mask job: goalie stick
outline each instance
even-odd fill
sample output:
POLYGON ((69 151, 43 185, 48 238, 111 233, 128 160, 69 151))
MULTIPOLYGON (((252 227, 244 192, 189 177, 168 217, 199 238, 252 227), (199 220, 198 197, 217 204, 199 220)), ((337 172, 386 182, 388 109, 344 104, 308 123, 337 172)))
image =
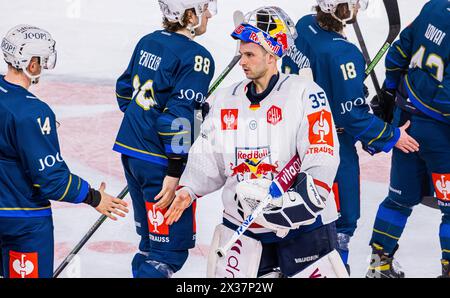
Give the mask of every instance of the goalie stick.
MULTIPOLYGON (((103 214, 94 224, 69 254, 61 263, 58 267, 54 272, 53 277, 56 279, 69 264, 73 258, 82 248, 87 242, 103 223, 108 217, 103 214)), ((205 100, 209 98, 214 91, 215 91, 225 78, 231 71, 241 58, 241 56, 238 52, 240 47, 237 47, 236 53, 231 61, 224 70, 214 82, 209 89, 208 93, 205 100)), ((244 15, 242 11, 236 10, 233 15, 233 19, 235 27, 241 24, 244 20, 244 15)), ((128 193, 128 185, 119 193, 120 194, 116 197, 122 200, 128 193)))
MULTIPOLYGON (((275 178, 274 178, 270 189, 274 186, 274 188, 280 191, 280 196, 290 188, 294 183, 300 172, 301 165, 301 161, 299 155, 295 155, 285 166, 275 178)), ((265 207, 269 205, 272 201, 272 197, 269 193, 259 204, 255 210, 245 219, 241 226, 236 229, 234 233, 232 238, 222 247, 220 247, 216 250, 216 254, 221 258, 225 256, 227 252, 252 224, 261 213, 265 207)))

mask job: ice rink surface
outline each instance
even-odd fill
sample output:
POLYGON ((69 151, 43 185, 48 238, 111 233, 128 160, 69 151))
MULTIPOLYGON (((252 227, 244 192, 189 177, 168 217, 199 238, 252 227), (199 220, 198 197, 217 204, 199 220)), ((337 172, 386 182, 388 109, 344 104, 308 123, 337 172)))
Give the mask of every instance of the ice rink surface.
MULTIPOLYGON (((97 188, 102 180, 107 183, 107 190, 113 194, 118 194, 125 184, 119 155, 111 150, 121 118, 115 99, 114 81, 126 67, 136 43, 144 35, 160 28, 161 17, 156 0, 20 0, 4 1, 0 14, 0 36, 4 35, 9 28, 21 23, 32 24, 49 30, 57 42, 58 62, 56 69, 45 74, 40 85, 31 90, 53 108, 61 125, 58 130, 63 155, 71 170, 83 177, 97 188)), ((73 266, 63 273, 62 277, 131 277, 130 262, 137 248, 138 238, 135 233, 133 217, 131 213, 127 219, 114 222, 108 220, 81 251, 73 266)), ((440 274, 440 251, 438 235, 441 212, 418 205, 411 217, 401 241, 397 258, 409 277, 434 277, 440 274)), ((369 251, 368 243, 377 207, 387 194, 390 162, 388 153, 371 157, 361 152, 362 208, 358 229, 351 243, 350 263, 353 277, 363 277, 367 267, 369 251)), ((239 9, 245 12, 266 5, 277 5, 284 9, 294 20, 310 12, 315 0, 282 0, 274 1, 252 0, 219 0, 219 14, 210 21, 208 32, 197 40, 211 52, 216 61, 216 76, 226 66, 234 54, 235 44, 229 36, 233 28, 232 15, 234 10, 239 9)), ((222 206, 220 194, 216 193, 201 199, 198 204, 197 219, 197 247, 190 251, 190 256, 185 266, 175 277, 204 277, 206 270, 206 258, 214 227, 220 222, 222 206)), ((55 265, 56 267, 99 216, 91 207, 53 203, 56 249, 55 265)), ((368 11, 361 14, 359 19, 371 56, 376 53, 386 38, 388 27, 387 20, 381 0, 371 0, 371 6, 368 11)), ((399 0, 403 28, 416 17, 426 0, 399 0)), ((221 86, 227 86, 243 77, 241 70, 237 66, 221 86)), ((381 62, 376 71, 381 82, 384 76, 381 62)), ((352 28, 347 28, 348 36, 351 41, 356 41, 352 28)), ((2 63, 0 73, 4 73, 5 67, 2 63)), ((373 91, 372 84, 368 81, 369 88, 373 91)))

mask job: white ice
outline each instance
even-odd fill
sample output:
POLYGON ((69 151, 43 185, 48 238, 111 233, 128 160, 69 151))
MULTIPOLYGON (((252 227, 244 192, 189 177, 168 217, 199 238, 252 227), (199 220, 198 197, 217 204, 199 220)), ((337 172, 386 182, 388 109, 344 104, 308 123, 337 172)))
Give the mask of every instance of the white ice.
MULTIPOLYGON (((125 68, 135 45, 141 36, 160 28, 161 17, 156 0, 13 0, 1 0, 0 20, 0 36, 4 35, 9 28, 20 23, 32 24, 48 29, 57 41, 58 57, 58 67, 43 78, 62 82, 80 81, 90 83, 105 82, 113 86, 115 80, 125 68)), ((415 210, 409 221, 400 243, 401 248, 398 254, 398 259, 409 277, 436 277, 439 273, 440 249, 438 235, 440 212, 419 205, 415 210)), ((235 44, 229 36, 233 28, 232 15, 235 9, 246 11, 265 5, 276 5, 282 7, 295 20, 311 11, 314 0, 280 0, 276 1, 250 0, 219 0, 219 14, 210 21, 208 32, 197 40, 211 51, 216 61, 216 76, 227 65, 235 50, 235 44)), ((351 243, 350 263, 352 267, 352 277, 362 277, 366 271, 369 252, 368 243, 377 206, 387 193, 387 183, 376 183, 362 176, 362 212, 357 232, 351 243)), ((198 249, 191 255, 183 269, 174 276, 181 277, 204 277, 206 269, 205 247, 209 245, 214 227, 220 221, 222 205, 218 193, 201 199, 198 205, 198 249)), ((70 276, 95 277, 131 277, 130 263, 134 253, 98 253, 86 247, 79 253, 81 266, 71 268, 70 276)), ((64 242, 69 249, 75 245, 99 216, 89 207, 63 208, 54 209, 55 239, 58 243, 64 242)), ((380 0, 372 0, 372 7, 359 18, 370 53, 374 55, 386 38, 387 30, 387 19, 380 0)), ((137 245, 138 238, 134 231, 134 221, 131 213, 127 219, 117 222, 107 221, 92 238, 90 242, 107 241, 120 241, 137 245)), ((124 185, 124 179, 110 176, 74 159, 66 158, 71 168, 96 186, 106 180, 110 193, 118 193, 124 185)), ((57 105, 55 109, 60 121, 77 116, 95 117, 96 113, 112 110, 115 104, 110 105, 100 104, 88 111, 82 105, 74 106, 57 105)), ((399 0, 403 28, 416 17, 426 0, 399 0)), ((223 87, 243 78, 238 66, 224 82, 223 87)), ((381 81, 383 77, 383 67, 381 62, 377 69, 377 74, 381 81)), ((347 29, 350 40, 355 41, 352 29, 347 29)), ((1 62, 0 73, 4 73, 5 67, 1 62)), ((370 81, 368 86, 373 90, 370 81)))

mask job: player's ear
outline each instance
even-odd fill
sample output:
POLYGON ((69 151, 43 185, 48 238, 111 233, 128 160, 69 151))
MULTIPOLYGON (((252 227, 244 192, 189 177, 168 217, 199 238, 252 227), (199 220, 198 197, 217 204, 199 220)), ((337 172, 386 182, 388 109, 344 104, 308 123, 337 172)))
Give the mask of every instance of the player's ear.
POLYGON ((348 3, 342 3, 338 5, 337 12, 337 17, 341 19, 346 19, 350 17, 351 12, 348 3))
POLYGON ((187 23, 195 26, 196 25, 198 24, 199 20, 194 11, 192 10, 188 10, 186 11, 187 17, 187 21, 188 19, 187 23))
POLYGON ((33 57, 30 61, 29 66, 27 68, 30 74, 35 75, 39 74, 39 73, 41 69, 40 62, 38 57, 33 57))
POLYGON ((273 65, 271 64, 276 64, 277 62, 277 60, 275 56, 269 53, 268 54, 265 50, 265 56, 267 57, 265 57, 268 64, 273 65))

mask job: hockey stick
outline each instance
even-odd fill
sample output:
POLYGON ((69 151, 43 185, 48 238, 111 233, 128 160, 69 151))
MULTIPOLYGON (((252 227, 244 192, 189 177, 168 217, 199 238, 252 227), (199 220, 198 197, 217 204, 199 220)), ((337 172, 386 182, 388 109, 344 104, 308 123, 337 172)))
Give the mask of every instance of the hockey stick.
POLYGON ((386 9, 388 18, 389 26, 389 31, 388 36, 384 44, 378 52, 372 61, 368 66, 365 72, 367 77, 371 73, 387 51, 396 38, 400 32, 401 27, 400 14, 397 0, 383 0, 384 5, 386 9))
MULTIPOLYGON (((232 237, 224 246, 220 247, 216 250, 216 254, 221 258, 225 256, 227 252, 234 244, 244 233, 253 223, 256 219, 262 212, 264 208, 270 204, 272 200, 272 197, 269 193, 259 204, 255 210, 245 219, 241 226, 236 229, 232 237)), ((280 172, 274 179, 272 183, 271 188, 275 185, 275 187, 283 193, 287 191, 294 183, 301 170, 301 161, 299 156, 295 155, 285 166, 280 172)))
MULTIPOLYGON (((206 97, 206 99, 210 97, 210 96, 218 87, 223 81, 226 77, 240 60, 241 59, 241 55, 239 53, 239 40, 235 55, 230 62, 219 76, 210 87, 210 88, 206 97)), ((241 24, 244 20, 244 15, 242 11, 236 10, 233 15, 233 19, 235 27, 235 28, 241 24)))
MULTIPOLYGON (((54 278, 58 277, 62 271, 66 268, 73 258, 81 249, 87 242, 91 237, 103 223, 107 218, 107 216, 103 215, 102 215, 89 230, 69 254, 62 262, 55 271, 53 275, 54 278)), ((117 198, 121 199, 122 200, 127 195, 128 191, 128 187, 125 187, 122 191, 118 196, 117 198)))
MULTIPOLYGON (((370 54, 369 53, 362 34, 358 21, 356 20, 354 24, 353 22, 353 27, 355 32, 362 51, 365 60, 367 65, 371 64, 370 54)), ((378 79, 375 72, 371 70, 370 74, 376 93, 380 99, 381 96, 381 90, 378 79)), ((367 77, 367 72, 366 74, 366 79, 367 77)))
MULTIPOLYGON (((75 255, 76 255, 92 236, 108 217, 103 214, 94 224, 69 254, 62 262, 55 271, 53 275, 54 279, 58 277, 71 261, 75 255)), ((211 86, 209 90, 205 100, 209 98, 211 94, 215 91, 225 78, 231 71, 240 59, 242 55, 236 54, 228 65, 225 69, 211 86)), ((240 24, 244 21, 244 14, 240 11, 235 11, 233 15, 233 20, 236 28, 240 24)), ((120 193, 117 197, 122 200, 127 195, 129 190, 127 185, 120 193)))

